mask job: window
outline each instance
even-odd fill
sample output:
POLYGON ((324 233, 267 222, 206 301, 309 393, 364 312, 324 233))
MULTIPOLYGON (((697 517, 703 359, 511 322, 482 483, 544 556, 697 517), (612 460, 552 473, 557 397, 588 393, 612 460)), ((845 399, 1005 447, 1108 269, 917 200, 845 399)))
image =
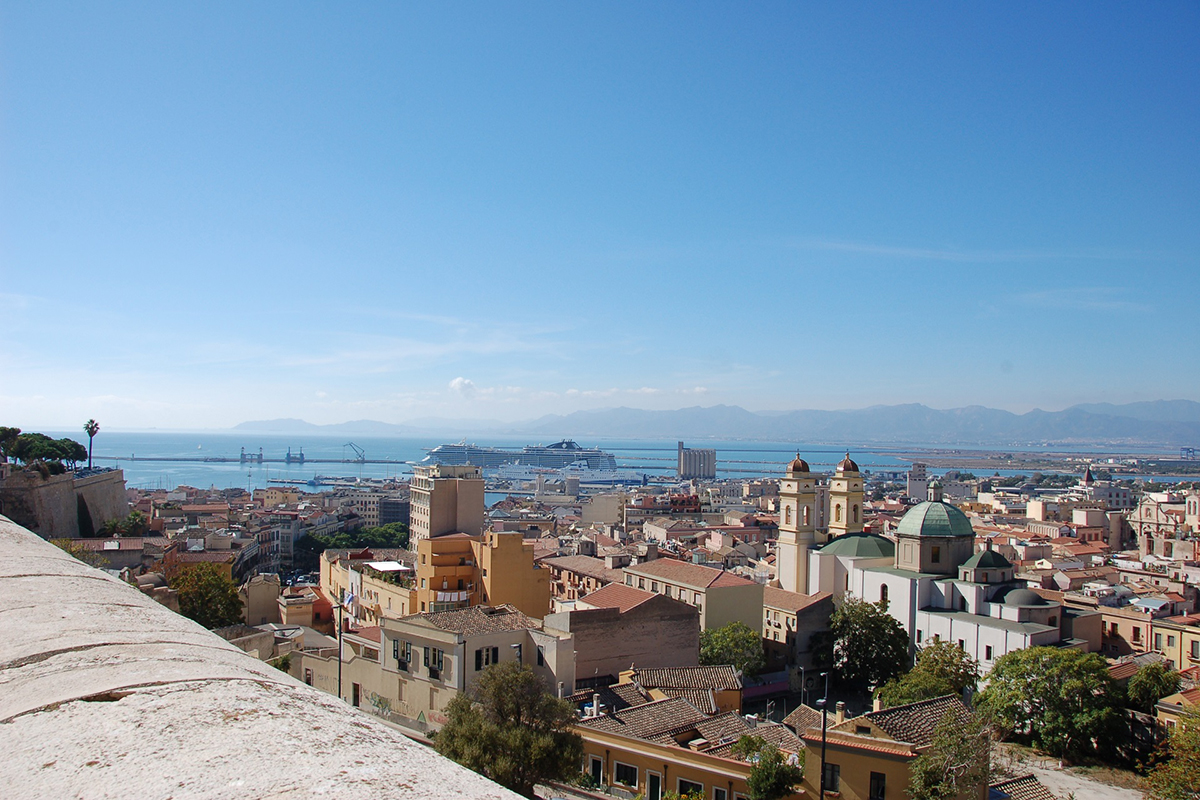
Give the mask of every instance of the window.
POLYGON ((1141 628, 1135 626, 1132 630, 1132 641, 1136 643, 1140 643, 1141 639, 1141 628))
POLYGON ((989 661, 993 659, 993 648, 990 644, 985 647, 985 660, 989 660, 989 661))
POLYGON ((870 772, 869 795, 869 800, 884 800, 886 788, 886 778, 885 774, 876 772, 870 772))
POLYGON ((313 674, 311 668, 305 668, 304 673, 304 682, 308 685, 312 686, 313 674))
POLYGON ((835 522, 841 523, 842 519, 842 508, 839 504, 835 506, 835 522))
POLYGON ((693 592, 693 603, 697 605, 700 603, 701 599, 699 592, 693 592))
POLYGON ((963 651, 965 652, 965 641, 961 639, 959 640, 958 641, 958 648, 963 651))
POLYGON ((888 602, 888 597, 889 587, 885 584, 880 586, 880 595, 879 599, 881 604, 888 602))
POLYGON ((1162 633, 1154 633, 1154 649, 1158 650, 1162 649, 1162 633))
POLYGON ((681 795, 692 793, 697 793, 703 795, 704 791, 703 784, 694 782, 686 779, 680 778, 678 781, 678 793, 681 795))
POLYGON ((824 777, 825 791, 830 792, 840 792, 840 766, 832 763, 826 763, 824 777))
POLYGON ((852 523, 858 523, 859 519, 859 509, 857 505, 853 505, 852 508, 852 523))
POLYGON ((631 787, 636 787, 638 784, 638 768, 619 762, 614 762, 614 783, 620 784, 631 787))
POLYGON ((728 792, 725 788, 717 787, 713 787, 713 800, 727 800, 728 796, 728 792))
POLYGON ((916 633, 916 641, 918 644, 922 642, 923 636, 923 631, 919 628, 916 633))
POLYGON ((1200 640, 1193 640, 1190 645, 1190 654, 1191 658, 1196 659, 1200 659, 1200 640))
POLYGON ((544 648, 543 646, 537 646, 537 666, 544 666, 545 663, 544 648))
POLYGON ((440 679, 442 671, 444 667, 444 651, 435 648, 423 647, 424 666, 428 669, 429 676, 434 679, 440 679))
POLYGON ((1168 634, 1167 639, 1167 645, 1169 648, 1175 646, 1175 636, 1168 634))
POLYGON ((651 591, 654 592, 658 592, 659 590, 659 586, 657 581, 652 581, 651 584, 651 591))
POLYGON ((476 664, 476 672, 489 665, 498 663, 499 659, 499 647, 484 647, 476 650, 475 656, 476 664))
POLYGON ((940 563, 941 559, 941 546, 931 546, 931 563, 940 563))
POLYGON ((855 725, 855 733, 858 735, 871 735, 872 729, 870 725, 855 725))
POLYGON ((644 590, 645 588, 645 579, 640 577, 638 579, 638 588, 644 590))

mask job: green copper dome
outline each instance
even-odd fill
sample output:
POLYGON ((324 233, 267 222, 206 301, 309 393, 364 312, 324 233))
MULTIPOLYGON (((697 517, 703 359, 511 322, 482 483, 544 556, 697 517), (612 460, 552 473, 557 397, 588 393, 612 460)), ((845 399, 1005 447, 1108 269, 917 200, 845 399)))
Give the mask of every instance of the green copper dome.
POLYGON ((879 535, 864 533, 851 533, 834 538, 820 548, 820 553, 848 557, 875 558, 894 558, 895 552, 895 546, 893 542, 879 535))
POLYGON ((970 569, 1010 569, 1013 565, 1004 556, 997 552, 992 550, 984 550, 975 554, 961 565, 961 568, 970 569))
POLYGON ((968 517, 960 509, 940 501, 927 501, 919 504, 907 512, 896 527, 896 534, 903 535, 929 537, 958 537, 975 536, 968 517))

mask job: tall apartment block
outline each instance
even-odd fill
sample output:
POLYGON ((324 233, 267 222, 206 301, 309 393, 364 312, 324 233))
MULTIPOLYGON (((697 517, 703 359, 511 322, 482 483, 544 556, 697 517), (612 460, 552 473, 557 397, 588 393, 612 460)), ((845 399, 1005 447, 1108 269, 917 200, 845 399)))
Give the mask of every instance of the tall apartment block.
POLYGON ((678 444, 677 457, 677 467, 678 477, 682 479, 712 479, 716 477, 716 451, 712 449, 692 449, 684 447, 684 443, 681 440, 678 444))
POLYGON ((420 540, 458 532, 477 536, 483 531, 485 520, 484 482, 480 468, 472 465, 436 465, 416 466, 410 484, 410 548, 415 549, 420 540))

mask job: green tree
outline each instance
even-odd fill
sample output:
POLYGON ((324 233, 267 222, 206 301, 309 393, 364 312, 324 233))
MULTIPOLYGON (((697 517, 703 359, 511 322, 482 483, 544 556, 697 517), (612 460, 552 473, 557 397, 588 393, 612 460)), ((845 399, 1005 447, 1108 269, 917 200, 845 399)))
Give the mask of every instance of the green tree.
POLYGON ((960 716, 948 714, 939 720, 928 748, 911 763, 909 794, 914 800, 952 800, 956 798, 978 796, 990 781, 990 766, 992 746, 992 736, 989 728, 977 714, 969 714, 965 719, 960 716))
POLYGON ((873 603, 847 596, 831 617, 830 625, 834 640, 833 655, 833 668, 839 682, 853 689, 869 690, 882 685, 903 672, 909 663, 909 636, 900 623, 886 613, 886 603, 873 603))
POLYGON ((743 735, 732 748, 732 754, 752 764, 748 780, 750 800, 778 800, 791 794, 804 777, 803 749, 798 755, 800 760, 798 764, 789 763, 782 753, 777 747, 758 736, 743 735))
POLYGON ((1178 691, 1180 684, 1180 675, 1162 662, 1154 662, 1143 667, 1128 680, 1127 695, 1131 707, 1146 713, 1152 713, 1157 702, 1163 698, 1178 691))
POLYGON ((21 433, 21 429, 13 427, 0 426, 0 459, 5 459, 16 456, 11 451, 21 433))
POLYGON ((470 693, 459 693, 447 707, 448 721, 436 735, 435 746, 438 752, 516 792, 532 798, 535 784, 547 780, 567 780, 576 774, 583 755, 582 738, 570 729, 576 720, 574 706, 549 694, 542 680, 529 667, 510 661, 492 665, 482 672, 470 693))
POLYGON ((66 462, 75 464, 87 457, 87 451, 81 444, 69 438, 55 439, 40 433, 22 433, 17 436, 9 449, 9 455, 28 465, 36 461, 41 461, 47 464, 66 462))
POLYGON ((1060 758, 1072 758, 1080 755, 1113 752, 1114 738, 1121 721, 1117 700, 1119 692, 1108 673, 1106 662, 1101 656, 1076 650, 1039 646, 1008 653, 999 659, 988 676, 989 685, 977 698, 977 707, 989 713, 997 725, 1012 736, 1060 758))
POLYGON ((242 604, 234 584, 216 565, 209 563, 200 563, 181 570, 170 582, 170 586, 178 592, 180 613, 209 629, 221 628, 242 622, 242 604))
POLYGON ((947 641, 934 639, 919 650, 914 668, 901 677, 892 680, 879 689, 877 694, 887 708, 950 694, 962 694, 966 689, 975 690, 979 676, 979 663, 957 645, 947 641))
POLYGON ((124 519, 114 519, 107 522, 101 527, 101 534, 114 537, 127 536, 143 536, 148 529, 148 522, 144 514, 135 509, 124 519))
POLYGON ((55 539, 50 542, 70 555, 88 565, 99 568, 106 567, 110 563, 108 559, 99 553, 86 549, 78 539, 55 539))
POLYGON ((705 665, 718 665, 731 664, 748 677, 755 675, 766 665, 762 638, 759 633, 740 621, 735 621, 722 627, 702 631, 700 635, 700 664, 705 665))
POLYGON ((83 429, 89 438, 87 451, 88 463, 88 468, 92 469, 92 453, 93 439, 100 429, 98 424, 94 419, 90 419, 84 424, 83 429))
POLYGON ((1147 794, 1151 800, 1196 800, 1200 795, 1200 713, 1188 708, 1173 728, 1146 777, 1147 794))
POLYGON ((362 528, 352 531, 342 531, 330 536, 316 536, 308 534, 298 540, 294 546, 293 557, 296 564, 300 569, 311 571, 316 569, 320 554, 329 549, 390 548, 407 548, 409 541, 409 528, 402 523, 390 523, 382 526, 362 528))
POLYGON ((876 691, 876 695, 885 709, 955 693, 955 689, 947 678, 932 673, 914 669, 902 676, 890 680, 876 691))

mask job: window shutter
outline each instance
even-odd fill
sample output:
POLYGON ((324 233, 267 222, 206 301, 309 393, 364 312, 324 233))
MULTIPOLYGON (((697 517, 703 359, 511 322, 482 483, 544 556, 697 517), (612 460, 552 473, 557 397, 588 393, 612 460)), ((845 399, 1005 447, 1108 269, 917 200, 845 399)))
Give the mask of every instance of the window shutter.
POLYGON ((499 658, 498 654, 499 652, 498 647, 493 646, 492 649, 492 663, 499 663, 499 658))
POLYGON ((427 646, 423 648, 423 663, 425 667, 429 667, 430 663, 430 648, 427 646))

